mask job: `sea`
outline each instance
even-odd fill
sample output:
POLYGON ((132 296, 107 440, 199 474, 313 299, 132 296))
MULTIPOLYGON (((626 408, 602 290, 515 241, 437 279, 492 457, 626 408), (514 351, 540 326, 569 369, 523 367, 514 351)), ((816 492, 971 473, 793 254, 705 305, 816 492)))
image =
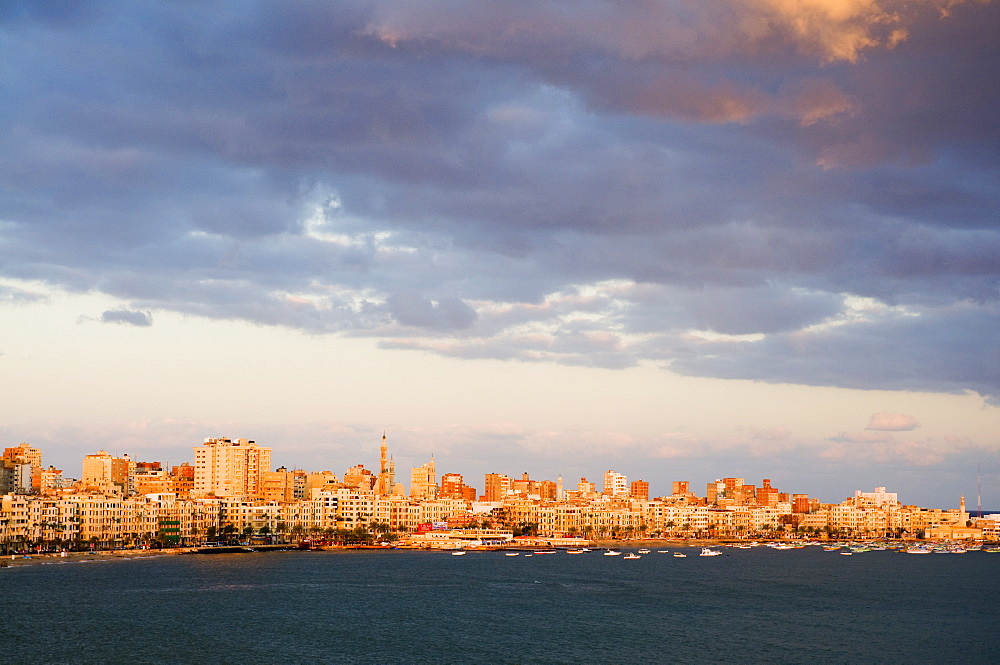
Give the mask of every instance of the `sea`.
POLYGON ((444 552, 391 550, 294 551, 245 554, 187 555, 43 564, 0 569, 0 664, 324 663, 387 664, 507 663, 517 664, 612 663, 1000 663, 1000 553, 908 555, 897 551, 874 551, 845 556, 814 546, 793 550, 723 548, 721 556, 701 557, 697 548, 682 549, 685 559, 655 549, 637 559, 602 555, 601 551, 510 556, 492 550, 457 556, 444 552))

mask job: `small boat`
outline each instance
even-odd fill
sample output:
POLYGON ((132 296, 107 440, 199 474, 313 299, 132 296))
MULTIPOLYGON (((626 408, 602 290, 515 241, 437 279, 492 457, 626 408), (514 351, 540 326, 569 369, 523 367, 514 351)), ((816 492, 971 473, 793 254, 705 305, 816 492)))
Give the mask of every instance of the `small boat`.
POLYGON ((717 556, 721 555, 721 551, 713 550, 710 548, 703 548, 699 556, 717 556))
POLYGON ((568 554, 580 554, 584 553, 584 549, 569 549, 565 551, 568 554))
POLYGON ((853 555, 853 552, 851 551, 840 551, 839 554, 845 556, 849 556, 853 555))
POLYGON ((679 552, 674 552, 672 557, 679 558, 686 558, 687 555, 683 553, 679 552))
POLYGON ((624 556, 623 559, 640 559, 641 557, 640 555, 633 553, 629 553, 624 556))
POLYGON ((619 556, 622 554, 620 551, 614 550, 608 550, 603 553, 604 556, 619 556))
POLYGON ((452 551, 451 554, 453 556, 461 556, 466 554, 466 551, 462 550, 455 550, 457 551, 452 551))
POLYGON ((667 553, 670 551, 668 550, 657 550, 658 553, 667 553))
POLYGON ((641 548, 643 549, 639 549, 638 552, 640 554, 646 554, 650 553, 650 550, 645 548, 641 548))
POLYGON ((518 552, 507 552, 506 551, 505 556, 512 557, 518 556, 521 554, 518 552))
POLYGON ((930 554, 932 550, 926 547, 922 546, 913 546, 903 550, 907 554, 930 554))

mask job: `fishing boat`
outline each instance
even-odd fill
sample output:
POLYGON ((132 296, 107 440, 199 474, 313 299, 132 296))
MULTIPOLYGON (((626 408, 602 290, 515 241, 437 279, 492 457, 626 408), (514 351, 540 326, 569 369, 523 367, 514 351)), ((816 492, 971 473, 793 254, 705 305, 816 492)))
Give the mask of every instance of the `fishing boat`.
POLYGON ((915 546, 911 546, 903 551, 907 554, 930 554, 932 550, 922 545, 917 545, 915 546))

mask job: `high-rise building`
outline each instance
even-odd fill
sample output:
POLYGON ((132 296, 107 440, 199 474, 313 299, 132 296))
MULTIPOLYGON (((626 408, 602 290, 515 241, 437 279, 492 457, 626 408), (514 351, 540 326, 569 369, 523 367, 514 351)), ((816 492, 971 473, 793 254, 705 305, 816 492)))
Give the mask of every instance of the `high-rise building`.
POLYGON ((690 494, 690 481, 673 481, 672 486, 672 496, 684 496, 690 494))
POLYGON ((363 464, 358 464, 344 472, 343 484, 350 487, 366 491, 373 489, 376 483, 376 478, 372 472, 365 468, 363 464))
POLYGON ((270 469, 270 459, 271 449, 258 446, 254 441, 245 439, 232 440, 228 438, 206 438, 202 446, 194 447, 195 458, 194 469, 194 496, 206 496, 210 494, 222 497, 257 497, 262 489, 262 474, 270 469))
POLYGON ((776 506, 779 501, 779 493, 778 489, 771 486, 769 479, 763 479, 761 487, 756 490, 756 503, 761 506, 772 507, 776 506))
POLYGON ((4 449, 3 457, 12 461, 31 464, 34 467, 42 467, 42 455, 40 449, 34 448, 23 442, 17 446, 4 449))
MULTIPOLYGON (((22 441, 18 446, 5 448, 2 459, 18 465, 29 465, 27 471, 22 467, 18 467, 19 485, 23 479, 22 477, 26 472, 29 478, 27 486, 19 489, 18 491, 27 491, 39 493, 41 489, 42 455, 40 449, 32 447, 22 441)), ((13 470, 13 465, 6 465, 13 470)))
POLYGON ((264 501, 290 502, 294 500, 295 496, 295 474, 284 467, 280 467, 274 471, 267 471, 262 474, 262 485, 260 496, 264 501))
POLYGON ((494 474, 485 474, 484 487, 484 500, 487 502, 498 502, 503 500, 511 491, 512 482, 510 478, 503 474, 494 474))
POLYGON ((82 472, 81 481, 84 486, 95 487, 103 489, 109 489, 112 482, 112 464, 113 456, 107 451, 101 450, 96 453, 84 456, 82 463, 82 472))
POLYGON ((435 462, 432 454, 431 460, 424 464, 411 470, 411 479, 410 496, 413 498, 426 499, 432 499, 436 497, 437 491, 435 462))
POLYGON ((469 501, 475 501, 476 497, 476 493, 475 488, 465 485, 463 475, 455 473, 442 474, 440 489, 438 493, 438 498, 443 499, 463 499, 469 501))
POLYGON ((635 480, 630 485, 630 490, 629 494, 631 498, 649 500, 649 482, 641 480, 635 480))
POLYGON ((29 463, 15 461, 5 458, 0 458, 0 494, 16 493, 17 494, 27 494, 31 492, 32 488, 32 467, 29 463))
POLYGON ((604 473, 604 485, 603 494, 613 497, 627 497, 629 494, 628 482, 626 476, 615 471, 609 470, 604 473))
POLYGON ((40 481, 40 492, 44 495, 50 495, 55 493, 61 487, 62 479, 62 470, 56 468, 51 465, 45 469, 40 469, 39 477, 40 481))

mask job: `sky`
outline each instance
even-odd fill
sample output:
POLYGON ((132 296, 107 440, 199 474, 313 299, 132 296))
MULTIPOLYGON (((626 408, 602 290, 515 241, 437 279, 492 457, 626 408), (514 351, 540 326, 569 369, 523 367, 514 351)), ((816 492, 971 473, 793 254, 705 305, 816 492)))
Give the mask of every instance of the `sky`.
POLYGON ((41 447, 44 461, 78 478, 82 457, 100 449, 176 465, 207 437, 249 438, 271 449, 274 466, 342 472, 357 463, 376 469, 383 431, 400 475, 434 456, 439 473, 458 472, 482 492, 482 473, 598 481, 608 468, 650 482, 652 495, 669 494, 674 480, 687 480, 698 494, 715 478, 736 477, 833 502, 882 485, 908 504, 1000 508, 1000 2, 992 0, 337 0, 129 2, 7 0, 0 10, 0 444, 41 447))

